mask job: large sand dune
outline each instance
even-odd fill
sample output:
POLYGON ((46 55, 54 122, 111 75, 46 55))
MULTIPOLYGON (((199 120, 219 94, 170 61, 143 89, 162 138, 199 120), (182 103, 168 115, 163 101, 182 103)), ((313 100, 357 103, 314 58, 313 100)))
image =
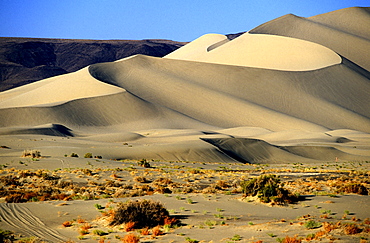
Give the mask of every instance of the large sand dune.
POLYGON ((73 151, 81 153, 92 151, 110 159, 130 159, 195 160, 208 162, 235 161, 254 163, 314 162, 336 160, 370 160, 370 134, 369 36, 366 27, 369 20, 369 8, 352 8, 304 19, 290 14, 262 25, 232 40, 223 35, 213 34, 206 35, 162 58, 137 55, 113 62, 92 65, 76 72, 47 79, 0 93, 0 137, 4 144, 15 149, 1 150, 1 161, 20 155, 22 148, 37 148, 49 156, 57 158, 73 151), (44 137, 53 136, 59 140, 53 145, 41 141, 44 137))
POLYGON ((320 44, 329 48, 357 64, 363 68, 370 70, 370 40, 369 36, 370 16, 370 8, 348 8, 308 18, 299 17, 291 14, 286 15, 261 25, 249 31, 249 33, 258 34, 267 34, 291 37, 298 38, 320 44))
POLYGON ((341 63, 341 58, 333 51, 323 46, 310 42, 298 39, 280 36, 257 34, 253 34, 245 33, 232 41, 228 41, 217 35, 212 35, 213 38, 207 37, 207 41, 214 40, 212 41, 221 40, 209 46, 201 37, 187 46, 171 53, 163 58, 168 58, 212 63, 252 67, 290 71, 302 71, 313 70, 341 63))

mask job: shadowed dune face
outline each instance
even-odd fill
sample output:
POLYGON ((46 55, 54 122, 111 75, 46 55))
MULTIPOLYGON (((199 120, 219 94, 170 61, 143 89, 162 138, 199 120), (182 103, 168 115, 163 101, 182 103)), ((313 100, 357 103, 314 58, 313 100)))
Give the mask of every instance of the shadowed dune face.
POLYGON ((342 64, 337 65, 323 69, 307 72, 283 72, 279 71, 222 65, 154 58, 142 56, 136 56, 131 58, 110 64, 98 64, 90 67, 90 71, 95 78, 116 85, 149 102, 167 107, 187 116, 211 125, 221 127, 251 126, 262 127, 275 131, 293 129, 315 131, 323 131, 327 129, 338 129, 343 127, 369 132, 369 110, 362 106, 358 106, 353 104, 365 104, 370 101, 367 93, 369 92, 368 79, 342 64), (356 80, 357 84, 353 82, 348 80, 356 80), (170 92, 163 92, 164 88, 170 92))
POLYGON ((289 15, 265 24, 232 40, 223 35, 213 34, 205 35, 163 58, 135 55, 114 62, 95 64, 76 72, 47 79, 0 93, 0 134, 4 138, 35 135, 62 136, 74 137, 67 142, 61 141, 59 149, 44 147, 50 154, 57 155, 60 151, 74 146, 82 151, 86 145, 111 159, 140 159, 144 158, 170 160, 235 161, 254 163, 311 162, 336 159, 351 160, 365 160, 370 158, 370 97, 369 72, 366 68, 368 48, 359 54, 359 49, 370 44, 362 27, 357 27, 351 32, 350 27, 355 24, 336 23, 332 20, 339 17, 350 19, 347 12, 360 14, 355 19, 366 19, 367 13, 359 9, 349 9, 341 12, 304 19, 289 15), (354 41, 354 45, 336 44, 343 36, 343 42, 354 41), (132 148, 122 147, 128 140, 136 145, 132 148), (101 148, 96 148, 94 143, 99 143, 101 148), (280 31, 282 36, 275 36, 280 31))

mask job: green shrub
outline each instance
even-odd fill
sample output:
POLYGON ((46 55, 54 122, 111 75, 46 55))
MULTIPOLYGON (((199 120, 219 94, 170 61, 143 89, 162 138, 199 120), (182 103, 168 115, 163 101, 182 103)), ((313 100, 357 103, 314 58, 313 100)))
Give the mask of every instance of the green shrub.
POLYGON ((130 222, 135 222, 135 226, 139 228, 149 227, 153 227, 159 225, 164 225, 164 220, 169 217, 169 213, 160 202, 156 202, 152 200, 148 200, 142 199, 143 200, 131 201, 131 200, 124 203, 120 203, 115 211, 113 219, 110 223, 111 226, 117 225, 130 222))
POLYGON ((143 167, 146 168, 150 168, 151 167, 150 163, 145 159, 143 159, 137 162, 138 165, 143 167))
POLYGON ((279 178, 275 175, 261 175, 260 177, 254 178, 250 180, 241 182, 242 192, 247 196, 257 196, 261 202, 267 203, 271 202, 280 204, 285 203, 291 203, 297 201, 298 197, 294 195, 287 190, 283 188, 279 178))
POLYGON ((95 235, 102 236, 109 234, 101 230, 97 229, 95 230, 93 230, 93 234, 95 235))
POLYGON ((322 225, 320 222, 317 222, 313 220, 310 220, 306 222, 305 221, 304 226, 305 228, 310 229, 320 228, 322 225))
POLYGON ((92 156, 93 158, 92 153, 86 153, 84 156, 84 158, 92 158, 92 156))
POLYGON ((78 154, 74 153, 71 153, 70 157, 79 157, 78 154))

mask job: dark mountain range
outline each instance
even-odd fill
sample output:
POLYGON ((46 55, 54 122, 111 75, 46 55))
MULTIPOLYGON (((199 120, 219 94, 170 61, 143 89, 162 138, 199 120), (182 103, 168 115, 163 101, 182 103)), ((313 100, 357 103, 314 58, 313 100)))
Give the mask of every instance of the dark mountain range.
MULTIPOLYGON (((157 57, 162 57, 182 46, 188 42, 179 42, 168 40, 157 39, 139 40, 87 40, 65 39, 25 38, 0 37, 0 92, 36 81, 54 76, 76 71, 91 64, 114 61, 137 54, 140 54, 157 57)), ((227 35, 229 39, 234 39, 245 32, 227 35)))
POLYGON ((151 39, 153 40, 84 40, 62 39, 23 38, 0 37, 0 91, 2 91, 50 77, 75 71, 92 64, 97 63, 113 61, 137 54, 141 54, 158 57, 164 56, 187 43, 167 40, 151 39))

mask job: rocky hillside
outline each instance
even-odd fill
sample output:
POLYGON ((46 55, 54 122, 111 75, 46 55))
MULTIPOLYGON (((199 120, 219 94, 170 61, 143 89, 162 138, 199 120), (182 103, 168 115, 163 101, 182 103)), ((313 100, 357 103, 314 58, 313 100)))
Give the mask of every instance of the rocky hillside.
POLYGON ((60 39, 22 38, 0 37, 0 91, 2 91, 46 78, 78 70, 90 64, 113 61, 136 54, 141 54, 158 57, 163 56, 184 45, 186 43, 167 40, 82 40, 60 39))

